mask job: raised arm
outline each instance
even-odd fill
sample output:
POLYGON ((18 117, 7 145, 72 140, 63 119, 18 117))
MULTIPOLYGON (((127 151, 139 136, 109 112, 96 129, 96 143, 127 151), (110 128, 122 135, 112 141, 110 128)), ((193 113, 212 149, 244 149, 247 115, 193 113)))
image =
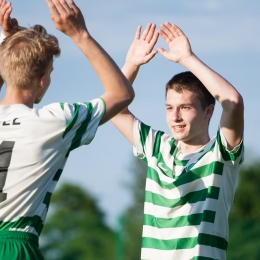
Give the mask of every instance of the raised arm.
MULTIPOLYGON (((158 39, 159 33, 155 31, 155 25, 149 23, 141 36, 141 26, 138 26, 135 36, 134 40, 131 45, 129 49, 128 53, 126 57, 126 61, 122 69, 122 71, 128 80, 133 83, 138 72, 140 66, 148 62, 156 55, 157 51, 153 50, 154 47, 158 39)), ((121 111, 121 112, 111 119, 111 121, 124 136, 134 145, 133 131, 134 115, 126 108, 121 111)))
POLYGON ((92 37, 88 31, 82 14, 80 10, 76 5, 73 0, 68 0, 67 2, 64 0, 46 0, 50 10, 52 20, 56 28, 70 37, 74 42, 77 45, 87 58, 96 72, 105 90, 103 95, 101 96, 104 100, 106 104, 106 110, 103 118, 101 121, 102 124, 109 120, 125 107, 130 104, 134 97, 134 92, 130 83, 124 76, 116 64, 98 43, 92 37))
MULTIPOLYGON (((12 11, 12 6, 10 2, 6 2, 5 0, 0 0, 0 25, 2 28, 1 34, 0 45, 2 42, 4 37, 6 37, 14 27, 18 26, 18 23, 16 19, 14 18, 11 19, 10 15, 12 11)), ((3 85, 4 82, 1 76, 0 77, 0 90, 3 85)))
POLYGON ((243 135, 244 125, 243 110, 244 112, 243 100, 238 91, 225 79, 202 62, 192 51, 190 44, 187 38, 180 28, 173 24, 167 22, 161 25, 160 34, 169 46, 169 52, 162 48, 158 49, 161 54, 170 61, 176 62, 182 65, 194 74, 198 78, 221 105, 223 110, 222 112, 220 124, 221 129, 227 141, 230 150, 239 144, 243 135))

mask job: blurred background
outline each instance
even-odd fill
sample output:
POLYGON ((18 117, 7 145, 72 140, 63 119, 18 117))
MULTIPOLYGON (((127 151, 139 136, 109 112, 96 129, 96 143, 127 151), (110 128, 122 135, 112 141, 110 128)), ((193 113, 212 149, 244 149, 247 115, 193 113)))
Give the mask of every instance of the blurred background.
MULTIPOLYGON (((156 23, 158 29, 165 21, 177 24, 189 38, 193 50, 204 62, 223 76, 234 85, 244 98, 245 108, 245 140, 246 156, 230 218, 230 237, 228 253, 228 260, 241 259, 260 260, 260 199, 260 153, 259 149, 260 117, 260 28, 260 2, 255 0, 242 1, 228 0, 201 0, 197 2, 189 0, 178 1, 159 0, 127 0, 123 1, 111 0, 88 1, 84 0, 75 0, 84 15, 87 26, 92 35, 112 57, 119 67, 123 66, 126 54, 135 34, 138 25, 146 26, 148 22, 156 23)), ((98 130, 95 138, 91 144, 76 150, 71 154, 60 181, 54 194, 41 241, 41 246, 47 259, 80 259, 135 260, 140 258, 140 252, 145 166, 132 156, 132 147, 109 122, 98 130)), ((51 86, 39 107, 54 102, 67 102, 88 101, 101 95, 102 87, 95 73, 86 59, 69 38, 56 30, 52 24, 46 2, 42 0, 13 0, 13 17, 16 17, 21 25, 26 26, 41 24, 51 33, 58 37, 62 51, 61 57, 55 60, 51 86)), ((165 117, 164 85, 175 74, 185 70, 181 65, 171 63, 158 54, 150 63, 142 67, 134 84, 136 98, 130 106, 131 111, 144 122, 154 128, 168 132, 165 117)), ((217 104, 210 128, 210 136, 214 136, 218 127, 221 109, 217 104)), ((161 47, 168 48, 160 38, 155 48, 161 47)), ((3 87, 0 96, 6 91, 3 87)))

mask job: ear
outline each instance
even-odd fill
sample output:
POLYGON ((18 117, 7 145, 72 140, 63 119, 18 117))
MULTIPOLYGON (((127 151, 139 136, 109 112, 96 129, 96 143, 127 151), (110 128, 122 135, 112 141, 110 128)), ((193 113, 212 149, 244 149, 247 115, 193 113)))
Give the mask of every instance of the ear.
POLYGON ((38 83, 39 81, 39 88, 42 88, 44 86, 44 82, 46 75, 45 73, 43 74, 39 77, 38 83))
POLYGON ((208 118, 209 120, 212 116, 214 111, 214 106, 215 105, 211 104, 206 108, 206 115, 208 118))

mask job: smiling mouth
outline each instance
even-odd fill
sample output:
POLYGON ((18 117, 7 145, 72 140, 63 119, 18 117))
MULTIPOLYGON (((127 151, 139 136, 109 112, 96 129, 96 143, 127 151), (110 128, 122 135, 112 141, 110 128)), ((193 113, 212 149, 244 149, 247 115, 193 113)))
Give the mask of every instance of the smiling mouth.
POLYGON ((185 125, 176 125, 178 126, 174 126, 172 127, 176 130, 179 130, 185 128, 185 125))

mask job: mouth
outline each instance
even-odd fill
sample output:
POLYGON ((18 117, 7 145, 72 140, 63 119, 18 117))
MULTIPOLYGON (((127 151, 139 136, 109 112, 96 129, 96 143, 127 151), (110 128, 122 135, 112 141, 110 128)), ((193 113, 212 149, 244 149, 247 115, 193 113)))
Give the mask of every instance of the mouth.
POLYGON ((178 131, 180 131, 184 129, 186 125, 174 125, 176 126, 172 126, 173 130, 178 131))

